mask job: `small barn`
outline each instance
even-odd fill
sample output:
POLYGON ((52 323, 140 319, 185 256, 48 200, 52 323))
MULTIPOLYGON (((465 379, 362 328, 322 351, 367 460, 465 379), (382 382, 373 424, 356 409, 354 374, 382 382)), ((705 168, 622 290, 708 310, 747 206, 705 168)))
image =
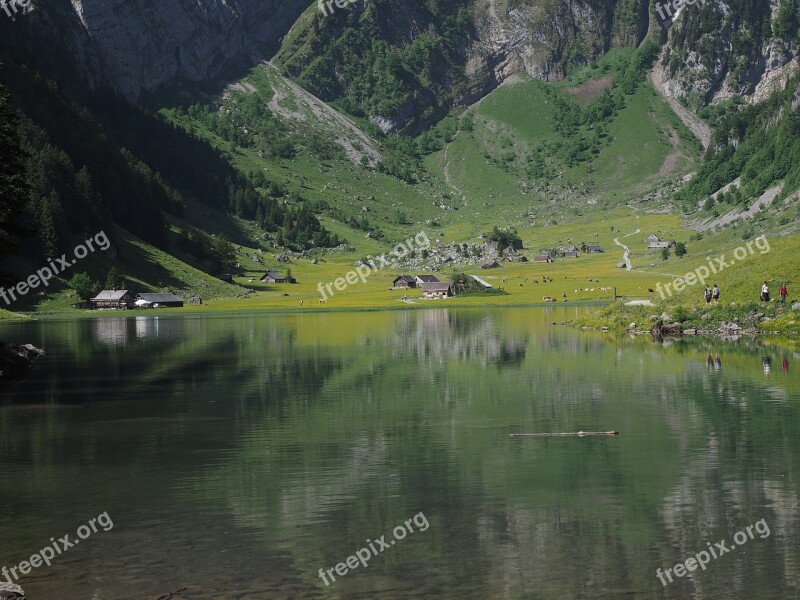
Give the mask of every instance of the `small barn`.
POLYGON ((134 307, 135 298, 133 293, 128 290, 104 290, 95 297, 90 299, 89 303, 92 309, 128 309, 134 307))
POLYGON ((421 286, 423 293, 423 297, 428 298, 443 298, 455 296, 451 282, 440 282, 431 282, 425 283, 421 286))
POLYGON ((277 284, 296 283, 296 279, 292 276, 287 277, 277 272, 273 271, 269 271, 260 279, 261 283, 270 284, 277 284))
POLYGON ((551 261, 550 255, 547 253, 541 253, 537 255, 536 255, 533 260, 534 263, 550 263, 551 261))
POLYGON ((590 254, 594 254, 603 253, 604 251, 601 246, 600 246, 596 244, 591 244, 586 247, 585 253, 590 254))
POLYGON ((417 287, 421 287, 427 283, 438 283, 439 279, 433 275, 416 275, 415 279, 417 287))
POLYGON ((393 282, 393 289, 409 289, 417 287, 417 282, 414 276, 408 275, 399 275, 393 282))
POLYGON ((179 308, 184 306, 184 300, 180 297, 174 294, 168 293, 140 293, 135 303, 138 306, 149 308, 179 308))
POLYGON ((480 266, 481 269, 491 269, 500 268, 501 266, 496 260, 494 261, 490 261, 485 263, 480 266))
POLYGON ((567 258, 578 258, 578 251, 576 250, 567 250, 565 251, 564 252, 564 257, 567 258))
POLYGON ((651 241, 648 246, 648 249, 660 250, 661 249, 667 249, 671 248, 677 244, 674 240, 666 240, 664 241, 651 241))
POLYGON ((493 286, 481 278, 476 275, 470 275, 470 277, 479 283, 483 288, 487 289, 491 289, 493 286))
POLYGON ((651 234, 651 235, 647 237, 645 241, 649 242, 649 243, 661 241, 659 237, 655 234, 651 234))

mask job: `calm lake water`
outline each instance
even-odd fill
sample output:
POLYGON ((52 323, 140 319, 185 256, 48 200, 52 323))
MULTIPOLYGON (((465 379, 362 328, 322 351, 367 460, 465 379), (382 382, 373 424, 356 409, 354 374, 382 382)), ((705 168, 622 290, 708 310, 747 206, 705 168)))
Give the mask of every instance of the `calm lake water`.
POLYGON ((143 600, 182 590, 176 599, 320 599, 800 598, 800 355, 752 342, 699 341, 662 346, 651 341, 583 333, 549 323, 575 317, 575 309, 448 310, 310 315, 121 316, 94 320, 33 322, 0 325, 0 339, 44 345, 49 354, 26 379, 0 389, 0 566, 11 568, 51 543, 106 511, 113 523, 19 580, 31 599, 143 600), (730 547, 736 533, 763 520, 752 539, 665 587, 655 575, 723 540, 730 547), (334 567, 381 536, 390 547, 342 577, 334 567), (518 432, 573 432, 619 430, 619 437, 511 439, 518 432), (337 580, 327 587, 317 572, 331 568, 337 580))

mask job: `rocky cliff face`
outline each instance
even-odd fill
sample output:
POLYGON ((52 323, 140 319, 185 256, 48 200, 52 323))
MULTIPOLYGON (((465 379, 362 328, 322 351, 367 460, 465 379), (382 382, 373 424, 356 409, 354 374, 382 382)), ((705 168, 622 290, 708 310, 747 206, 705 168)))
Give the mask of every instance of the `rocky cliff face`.
POLYGON ((113 88, 132 100, 138 100, 143 92, 154 91, 166 84, 182 80, 205 81, 219 76, 236 61, 247 67, 274 52, 280 39, 308 6, 308 0, 123 0, 50 0, 38 2, 20 25, 34 29, 42 39, 59 38, 92 85, 113 88))
POLYGON ((760 102, 783 87, 798 71, 797 48, 790 40, 791 35, 782 34, 779 26, 781 2, 737 2, 733 0, 722 0, 685 7, 669 32, 663 60, 657 67, 664 81, 664 92, 671 98, 683 98, 696 107, 718 103, 738 96, 750 102, 760 102))
POLYGON ((486 0, 476 19, 477 40, 469 47, 466 74, 471 83, 470 91, 462 100, 468 102, 476 99, 514 73, 523 72, 536 79, 551 81, 563 79, 569 67, 588 63, 600 57, 611 48, 638 44, 644 37, 648 29, 647 0, 639 0, 601 3, 590 0, 569 0, 552 4, 526 1, 515 3, 515 7, 500 11, 495 0, 486 0))
MULTIPOLYGON (((37 1, 24 23, 42 39, 57 39, 93 86, 113 88, 133 102, 165 85, 205 81, 236 73, 232 66, 247 68, 272 55, 284 35, 308 6, 307 0, 73 0, 37 1)), ((472 30, 464 32, 462 84, 451 101, 467 104, 478 100, 511 75, 520 71, 540 80, 559 80, 572 65, 589 63, 613 47, 637 45, 653 25, 648 0, 567 0, 555 3, 527 0, 501 4, 496 0, 474 0, 472 30)), ((798 71, 795 46, 772 32, 782 4, 757 0, 723 0, 686 6, 666 37, 664 60, 659 66, 665 94, 673 98, 685 97, 697 107, 739 96, 759 102, 798 71)), ((415 93, 413 111, 411 105, 395 114, 370 114, 383 130, 406 131, 430 101, 431 94, 415 93)), ((414 38, 413 30, 384 32, 392 44, 410 44, 414 38)), ((459 76, 448 70, 441 86, 454 88, 459 76)))

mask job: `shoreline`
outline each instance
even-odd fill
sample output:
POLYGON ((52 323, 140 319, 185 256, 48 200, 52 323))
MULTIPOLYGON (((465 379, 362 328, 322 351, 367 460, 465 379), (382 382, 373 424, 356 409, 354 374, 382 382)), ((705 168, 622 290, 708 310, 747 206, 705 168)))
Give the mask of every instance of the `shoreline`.
POLYGON ((246 307, 214 306, 213 301, 203 306, 186 306, 181 308, 148 309, 142 310, 80 310, 51 313, 12 313, 18 317, 10 317, 0 320, 0 325, 5 322, 10 323, 41 320, 59 320, 98 319, 120 317, 181 315, 194 316, 198 315, 251 314, 325 314, 359 312, 404 311, 439 309, 468 309, 529 308, 577 308, 584 309, 601 308, 609 303, 599 299, 566 303, 530 302, 492 303, 450 303, 446 301, 430 301, 411 305, 387 306, 374 305, 370 306, 319 306, 315 305, 290 307, 246 307))

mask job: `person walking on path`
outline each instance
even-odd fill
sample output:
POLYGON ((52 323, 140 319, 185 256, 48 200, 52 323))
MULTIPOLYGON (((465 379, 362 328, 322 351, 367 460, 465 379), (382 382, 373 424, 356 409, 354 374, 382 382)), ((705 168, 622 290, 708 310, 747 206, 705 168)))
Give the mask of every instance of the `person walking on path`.
POLYGON ((781 297, 781 304, 785 304, 787 293, 787 289, 785 281, 780 288, 779 293, 781 297))
POLYGON ((720 290, 716 283, 714 284, 712 292, 712 297, 715 305, 719 303, 720 294, 720 290))
POLYGON ((770 300, 769 290, 767 281, 764 281, 764 282, 761 289, 761 300, 765 302, 769 302, 770 300))
POLYGON ((705 287, 704 294, 705 300, 707 305, 710 304, 712 298, 712 294, 711 290, 707 284, 705 287))

